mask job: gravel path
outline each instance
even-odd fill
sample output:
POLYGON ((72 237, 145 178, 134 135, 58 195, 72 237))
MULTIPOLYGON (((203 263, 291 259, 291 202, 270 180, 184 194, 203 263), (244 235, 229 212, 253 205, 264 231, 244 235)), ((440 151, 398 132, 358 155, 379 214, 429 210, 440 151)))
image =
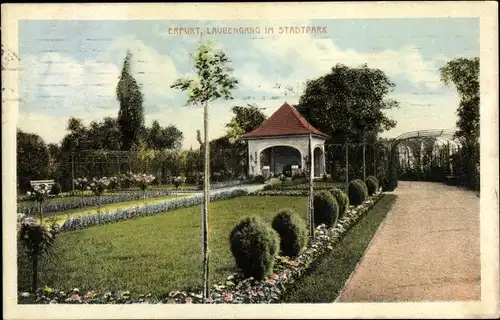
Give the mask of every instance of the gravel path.
POLYGON ((362 259, 339 295, 336 302, 380 302, 403 301, 476 300, 480 300, 480 270, 479 201, 476 193, 437 183, 417 182, 406 182, 402 181, 394 193, 399 196, 372 240, 362 259))

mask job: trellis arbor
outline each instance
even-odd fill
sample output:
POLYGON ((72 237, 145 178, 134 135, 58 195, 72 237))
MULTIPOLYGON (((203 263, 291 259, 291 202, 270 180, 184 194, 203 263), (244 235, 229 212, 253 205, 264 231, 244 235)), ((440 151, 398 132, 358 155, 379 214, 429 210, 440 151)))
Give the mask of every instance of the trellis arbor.
POLYGON ((65 153, 65 165, 63 169, 63 174, 62 181, 65 187, 74 189, 73 182, 75 178, 82 177, 108 177, 117 175, 121 173, 127 173, 134 170, 134 165, 137 165, 137 152, 123 151, 97 150, 84 150, 82 151, 65 153))
POLYGON ((380 177, 386 174, 389 157, 389 149, 384 142, 378 142, 374 143, 357 143, 331 144, 325 145, 326 155, 327 170, 333 180, 339 182, 348 182, 354 179, 366 179, 367 176, 372 175, 380 177))
POLYGON ((468 153, 464 152, 464 143, 456 137, 456 130, 424 130, 405 133, 397 137, 391 144, 389 167, 393 175, 392 180, 415 180, 448 182, 454 184, 464 184, 465 175, 473 175, 475 180, 479 184, 479 168, 474 165, 472 172, 464 172, 464 166, 473 162, 478 162, 479 159, 475 159, 468 153))
MULTIPOLYGON (((162 184, 169 184, 172 177, 183 176, 187 178, 186 183, 196 184, 202 173, 203 163, 202 153, 198 150, 186 150, 181 152, 174 150, 151 150, 129 151, 94 150, 84 150, 84 151, 64 153, 59 171, 54 178, 61 183, 65 190, 73 190, 73 179, 81 177, 109 177, 130 172, 152 174, 156 176, 155 183, 162 184)), ((220 182, 245 176, 246 160, 245 149, 240 147, 226 148, 214 147, 211 154, 211 181, 220 182)))

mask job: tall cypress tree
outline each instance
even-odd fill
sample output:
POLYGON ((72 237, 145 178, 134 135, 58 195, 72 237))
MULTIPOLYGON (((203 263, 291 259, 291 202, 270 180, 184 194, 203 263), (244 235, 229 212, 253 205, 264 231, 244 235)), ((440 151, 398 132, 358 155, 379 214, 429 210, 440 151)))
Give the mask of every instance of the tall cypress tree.
POLYGON ((122 150, 130 151, 134 144, 138 144, 140 139, 141 131, 144 126, 144 122, 143 95, 141 91, 141 86, 134 78, 131 73, 131 67, 132 53, 128 50, 123 65, 122 72, 116 90, 117 98, 120 103, 120 108, 118 116, 118 121, 122 139, 122 150))

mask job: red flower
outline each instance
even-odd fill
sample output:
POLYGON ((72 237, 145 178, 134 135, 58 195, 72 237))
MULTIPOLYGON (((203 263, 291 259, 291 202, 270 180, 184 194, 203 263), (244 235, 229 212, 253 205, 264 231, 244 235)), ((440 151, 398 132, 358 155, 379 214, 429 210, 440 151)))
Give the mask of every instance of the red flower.
POLYGON ((231 302, 233 298, 231 293, 227 293, 229 294, 226 294, 224 299, 225 299, 226 302, 231 302))
POLYGON ((188 304, 192 302, 192 298, 190 297, 186 297, 185 300, 186 304, 187 302, 188 304))
POLYGON ((257 290, 257 294, 261 296, 264 295, 263 291, 259 290, 258 292, 257 290))
POLYGON ((267 282, 268 284, 273 285, 275 284, 275 281, 271 279, 270 278, 267 282))
POLYGON ((273 273, 271 277, 273 277, 271 278, 275 280, 279 278, 279 276, 278 275, 273 273))

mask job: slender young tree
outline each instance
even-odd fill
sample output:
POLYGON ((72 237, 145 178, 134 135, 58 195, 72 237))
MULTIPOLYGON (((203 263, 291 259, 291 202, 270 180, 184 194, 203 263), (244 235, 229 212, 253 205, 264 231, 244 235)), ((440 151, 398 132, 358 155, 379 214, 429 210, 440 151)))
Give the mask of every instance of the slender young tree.
POLYGON ((141 132, 144 127, 144 115, 143 102, 144 98, 141 90, 141 86, 131 74, 132 53, 127 51, 119 81, 116 90, 117 98, 120 103, 120 108, 118 116, 118 120, 120 131, 122 138, 122 149, 127 151, 131 149, 134 144, 138 144, 141 132))
POLYGON ((215 49, 211 41, 200 44, 193 56, 195 73, 193 77, 183 77, 176 80, 171 88, 179 89, 188 93, 187 105, 203 106, 204 110, 204 141, 203 145, 204 149, 204 197, 202 215, 202 227, 203 277, 203 295, 205 299, 209 297, 208 272, 209 261, 208 242, 208 206, 210 198, 209 192, 210 170, 208 128, 208 106, 209 102, 219 99, 223 99, 227 100, 232 99, 232 91, 236 88, 238 81, 231 75, 233 70, 227 66, 231 62, 227 54, 223 50, 215 49))

